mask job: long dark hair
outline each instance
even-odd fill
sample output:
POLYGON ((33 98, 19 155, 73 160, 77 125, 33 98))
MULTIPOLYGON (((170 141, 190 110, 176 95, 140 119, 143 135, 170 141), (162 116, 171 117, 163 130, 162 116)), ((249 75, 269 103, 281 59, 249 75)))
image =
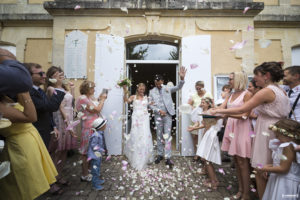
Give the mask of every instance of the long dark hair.
POLYGON ((282 63, 278 62, 265 62, 255 68, 253 72, 256 76, 258 73, 259 72, 264 75, 268 72, 270 73, 271 77, 271 81, 274 82, 278 82, 283 79, 284 76, 284 72, 282 68, 282 63))

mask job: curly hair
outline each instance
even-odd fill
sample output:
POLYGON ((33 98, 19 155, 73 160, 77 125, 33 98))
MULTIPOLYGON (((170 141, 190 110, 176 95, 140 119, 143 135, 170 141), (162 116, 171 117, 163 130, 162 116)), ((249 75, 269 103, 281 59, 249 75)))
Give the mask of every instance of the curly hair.
POLYGON ((284 75, 284 72, 282 68, 282 63, 278 62, 265 62, 255 68, 253 72, 256 76, 259 72, 264 75, 268 72, 270 73, 271 77, 271 81, 274 82, 278 82, 283 79, 284 75))
POLYGON ((82 95, 86 95, 89 91, 91 88, 95 87, 95 83, 91 81, 85 80, 80 86, 80 94, 82 95))

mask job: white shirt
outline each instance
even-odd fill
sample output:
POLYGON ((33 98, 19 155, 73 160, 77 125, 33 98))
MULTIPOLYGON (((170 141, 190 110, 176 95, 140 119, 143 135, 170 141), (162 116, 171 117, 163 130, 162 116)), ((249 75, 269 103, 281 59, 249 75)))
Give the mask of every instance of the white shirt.
MULTIPOLYGON (((296 99, 300 93, 300 85, 297 86, 291 89, 290 88, 290 87, 286 85, 282 85, 281 87, 285 90, 287 94, 288 94, 290 90, 294 90, 293 91, 290 96, 289 98, 291 107, 292 109, 292 105, 293 106, 296 99)), ((294 114, 291 115, 291 119, 295 120, 299 122, 300 122, 300 99, 299 99, 296 106, 294 110, 294 114)))

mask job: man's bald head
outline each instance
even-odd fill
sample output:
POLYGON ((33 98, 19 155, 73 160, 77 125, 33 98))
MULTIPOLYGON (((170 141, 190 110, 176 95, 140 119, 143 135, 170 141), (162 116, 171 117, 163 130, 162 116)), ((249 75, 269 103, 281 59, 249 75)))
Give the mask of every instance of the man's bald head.
POLYGON ((0 63, 1 63, 5 60, 16 60, 16 58, 14 54, 13 54, 9 51, 5 49, 1 48, 0 49, 0 63))

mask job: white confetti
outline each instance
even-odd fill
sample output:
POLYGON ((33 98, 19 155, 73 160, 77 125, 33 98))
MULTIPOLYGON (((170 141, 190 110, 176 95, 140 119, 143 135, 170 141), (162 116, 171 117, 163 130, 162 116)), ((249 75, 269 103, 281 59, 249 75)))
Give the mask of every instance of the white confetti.
POLYGON ((280 159, 283 160, 287 160, 287 157, 286 156, 282 154, 281 156, 280 154, 280 159))
POLYGON ((262 132, 262 135, 265 136, 269 137, 271 135, 267 132, 262 132))
POLYGON ((265 39, 259 39, 259 41, 258 41, 261 48, 266 48, 273 42, 271 40, 265 39))
POLYGON ((76 5, 74 8, 74 10, 78 10, 82 7, 80 5, 76 5))
POLYGON ((185 11, 189 8, 186 6, 185 6, 183 7, 183 11, 185 11))
POLYGON ((229 133, 229 136, 232 138, 234 138, 234 133, 229 133))
POLYGON ((121 11, 126 12, 128 15, 128 11, 127 7, 121 7, 121 9, 120 7, 121 11))
POLYGON ((166 141, 169 137, 169 134, 167 133, 165 134, 163 134, 163 137, 166 141))
POLYGON ((255 174, 251 174, 250 177, 251 178, 255 178, 255 174))
POLYGON ((57 83, 57 79, 55 79, 49 78, 49 82, 53 83, 53 84, 57 83))
POLYGON ((95 156, 99 158, 102 156, 100 152, 96 151, 98 152, 94 152, 95 156))

